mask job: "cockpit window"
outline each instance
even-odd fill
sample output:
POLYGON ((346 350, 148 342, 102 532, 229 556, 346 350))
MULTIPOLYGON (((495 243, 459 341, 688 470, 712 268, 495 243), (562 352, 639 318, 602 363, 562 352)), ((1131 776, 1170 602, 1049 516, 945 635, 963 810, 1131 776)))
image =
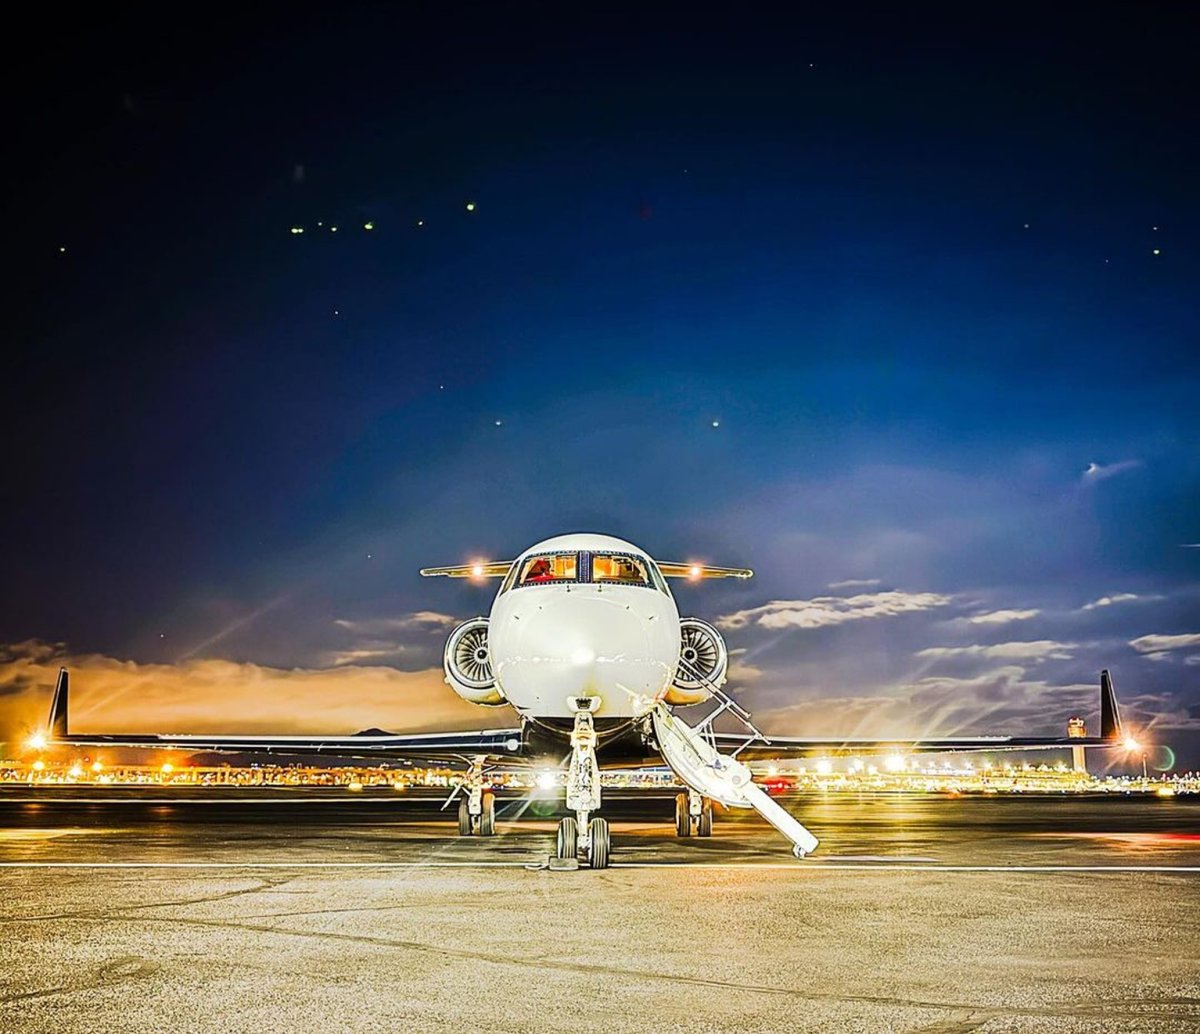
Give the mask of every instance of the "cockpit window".
POLYGON ((570 582, 577 580, 578 554, 572 553, 538 555, 527 558, 521 566, 520 574, 516 583, 519 587, 534 584, 570 582))
POLYGON ((614 583, 649 587, 651 583, 647 569, 647 563, 642 558, 623 554, 615 554, 593 553, 591 559, 592 581, 599 583, 614 583))

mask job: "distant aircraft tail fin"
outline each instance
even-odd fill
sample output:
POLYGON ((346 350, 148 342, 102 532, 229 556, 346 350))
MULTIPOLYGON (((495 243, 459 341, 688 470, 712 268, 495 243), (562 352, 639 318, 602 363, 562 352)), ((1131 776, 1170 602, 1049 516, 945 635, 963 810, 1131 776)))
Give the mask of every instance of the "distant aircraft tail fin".
POLYGON ((1106 668, 1100 674, 1101 737, 1106 740, 1118 740, 1121 736, 1121 724, 1119 710, 1111 677, 1109 672, 1106 668))
POLYGON ((59 672, 53 698, 48 722, 47 733, 51 740, 61 740, 66 738, 68 734, 69 676, 67 669, 63 666, 59 672))

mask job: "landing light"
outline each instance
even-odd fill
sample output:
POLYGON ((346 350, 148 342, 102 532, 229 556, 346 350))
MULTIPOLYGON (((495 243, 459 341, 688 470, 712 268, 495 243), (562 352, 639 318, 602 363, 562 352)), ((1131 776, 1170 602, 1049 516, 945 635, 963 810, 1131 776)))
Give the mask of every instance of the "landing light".
POLYGON ((1123 745, 1125 750, 1132 752, 1137 751, 1141 749, 1141 745, 1134 737, 1130 736, 1125 739, 1123 745))

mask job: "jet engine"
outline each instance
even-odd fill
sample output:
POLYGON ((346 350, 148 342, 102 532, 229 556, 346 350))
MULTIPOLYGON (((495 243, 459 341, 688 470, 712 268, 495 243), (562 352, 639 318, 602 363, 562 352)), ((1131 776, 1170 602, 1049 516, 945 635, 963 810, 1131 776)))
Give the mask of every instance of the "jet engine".
POLYGON ((491 665, 488 644, 488 618, 477 617, 458 625, 449 636, 444 653, 445 680, 460 697, 471 703, 486 706, 498 706, 506 703, 506 697, 497 684, 491 665))
POLYGON ((679 661, 673 681, 665 696, 667 704, 685 705, 703 702, 725 683, 728 669, 728 651, 722 636, 714 626, 698 618, 683 618, 680 622, 681 645, 679 661))

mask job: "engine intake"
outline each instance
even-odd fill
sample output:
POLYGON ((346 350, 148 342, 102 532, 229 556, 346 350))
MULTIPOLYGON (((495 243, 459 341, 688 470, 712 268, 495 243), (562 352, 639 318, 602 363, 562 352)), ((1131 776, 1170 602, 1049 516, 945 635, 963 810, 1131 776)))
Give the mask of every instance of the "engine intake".
POLYGON ((459 696, 471 703, 486 706, 500 706, 508 701, 497 684, 491 665, 488 644, 488 618, 477 617, 458 625, 449 636, 444 653, 444 666, 446 681, 459 696))
POLYGON ((707 622, 696 618, 683 618, 680 622, 681 643, 679 661, 673 681, 664 698, 669 704, 685 705, 703 702, 726 682, 728 667, 728 651, 723 638, 716 628, 707 622))

